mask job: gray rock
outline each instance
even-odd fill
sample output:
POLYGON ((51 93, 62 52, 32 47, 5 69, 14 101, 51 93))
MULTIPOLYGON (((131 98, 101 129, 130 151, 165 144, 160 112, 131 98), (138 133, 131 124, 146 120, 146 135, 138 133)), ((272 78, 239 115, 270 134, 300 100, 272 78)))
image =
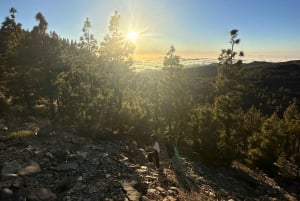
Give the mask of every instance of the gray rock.
POLYGON ((177 199, 171 196, 167 196, 162 200, 165 201, 176 201, 177 199))
POLYGON ((46 188, 37 188, 39 189, 35 189, 30 192, 29 191, 28 199, 31 201, 53 201, 57 199, 57 197, 50 189, 46 188))
POLYGON ((1 196, 0 195, 0 200, 8 200, 12 198, 13 196, 13 191, 12 190, 8 188, 3 188, 5 189, 2 189, 0 194, 1 196))
POLYGON ((3 119, 0 119, 0 130, 7 131, 8 130, 8 126, 6 126, 3 119))
POLYGON ((143 201, 151 201, 148 197, 144 196, 142 196, 141 199, 143 201))
POLYGON ((136 169, 136 172, 140 174, 142 174, 148 172, 148 168, 145 166, 140 166, 140 168, 136 169))
POLYGON ((170 190, 169 190, 166 192, 170 195, 176 195, 176 193, 174 191, 170 190))
POLYGON ((11 185, 10 186, 1 190, 0 191, 0 200, 7 201, 26 201, 27 193, 23 186, 11 185))
POLYGON ((161 188, 163 187, 157 186, 156 189, 161 192, 165 192, 165 189, 161 188))
POLYGON ((209 193, 210 198, 211 197, 216 197, 215 193, 211 191, 209 193))
POLYGON ((1 178, 1 181, 5 181, 17 179, 19 175, 17 174, 5 174, 7 175, 3 175, 1 178))
POLYGON ((45 155, 50 158, 53 159, 55 158, 52 153, 48 152, 46 152, 45 155))
POLYGON ((1 176, 4 177, 11 174, 17 173, 20 168, 22 167, 20 163, 18 161, 14 160, 14 161, 7 162, 3 167, 1 171, 1 176))
POLYGON ((18 171, 20 175, 25 176, 27 176, 35 174, 41 172, 41 168, 40 168, 39 164, 33 161, 29 163, 29 164, 22 168, 18 171))
POLYGON ((122 185, 122 186, 124 190, 125 191, 126 191, 128 199, 131 201, 139 201, 141 196, 141 194, 132 186, 133 185, 127 182, 124 182, 122 185))
POLYGON ((158 191, 157 190, 152 188, 147 190, 147 194, 154 194, 158 191))
POLYGON ((179 193, 179 189, 177 187, 171 186, 169 189, 177 193, 178 194, 179 193))

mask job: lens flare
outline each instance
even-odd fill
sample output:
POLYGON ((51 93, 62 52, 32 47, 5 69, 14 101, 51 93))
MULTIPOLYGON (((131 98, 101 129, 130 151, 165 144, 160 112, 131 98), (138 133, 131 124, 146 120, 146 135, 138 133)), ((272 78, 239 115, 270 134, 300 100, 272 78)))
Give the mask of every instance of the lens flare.
POLYGON ((131 41, 136 41, 136 40, 138 36, 137 32, 133 31, 130 31, 127 35, 127 39, 131 41))

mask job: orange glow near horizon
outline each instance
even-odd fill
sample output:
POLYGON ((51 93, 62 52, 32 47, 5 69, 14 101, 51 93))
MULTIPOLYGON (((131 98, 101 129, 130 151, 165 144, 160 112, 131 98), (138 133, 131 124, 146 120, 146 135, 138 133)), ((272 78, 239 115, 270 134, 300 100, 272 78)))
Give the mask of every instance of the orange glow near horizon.
MULTIPOLYGON (((147 60, 162 61, 164 58, 167 52, 157 51, 137 51, 133 54, 133 58, 136 60, 147 60)), ((177 52, 176 50, 176 55, 180 56, 182 58, 206 58, 217 59, 219 54, 218 52, 194 52, 186 51, 188 52, 179 51, 177 52)))
POLYGON ((136 60, 152 60, 156 61, 163 60, 163 59, 165 55, 164 54, 149 52, 150 53, 143 52, 145 53, 134 53, 133 55, 133 59, 136 60))

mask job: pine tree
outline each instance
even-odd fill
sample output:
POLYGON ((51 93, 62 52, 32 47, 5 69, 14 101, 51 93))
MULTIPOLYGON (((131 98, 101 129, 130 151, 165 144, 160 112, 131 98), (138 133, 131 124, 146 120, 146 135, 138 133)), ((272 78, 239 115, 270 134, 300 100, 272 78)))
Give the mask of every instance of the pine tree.
POLYGON ((163 68, 164 76, 158 88, 159 92, 160 108, 161 112, 167 126, 167 133, 175 139, 176 144, 181 142, 184 137, 189 119, 189 112, 191 109, 191 94, 190 94, 188 81, 184 69, 183 71, 183 66, 180 62, 180 57, 175 54, 175 50, 174 46, 171 46, 164 59, 164 64, 163 68))
POLYGON ((129 76, 132 72, 130 68, 132 64, 132 54, 134 49, 134 45, 130 41, 126 40, 122 33, 121 33, 119 29, 120 23, 120 15, 116 10, 114 14, 111 18, 109 28, 109 33, 104 39, 100 46, 100 58, 104 66, 108 76, 110 77, 108 85, 111 87, 113 95, 111 100, 112 102, 112 106, 110 109, 110 115, 113 115, 115 117, 109 117, 111 120, 111 125, 114 129, 118 129, 122 132, 124 126, 122 122, 122 118, 124 97, 125 92, 128 85, 128 80, 129 76))
POLYGON ((267 170, 271 170, 274 162, 278 159, 282 150, 280 140, 282 138, 281 121, 278 117, 276 113, 273 113, 270 117, 263 122, 260 133, 255 133, 248 139, 249 143, 248 148, 248 159, 251 164, 258 166, 267 170))
POLYGON ((210 105, 205 105, 201 106, 197 106, 193 111, 191 115, 192 115, 191 122, 192 131, 193 150, 198 152, 202 160, 206 162, 211 164, 218 163, 219 152, 218 147, 219 137, 218 128, 220 123, 215 116, 214 112, 214 108, 210 105))
POLYGON ((296 102, 296 99, 294 99, 284 112, 283 117, 283 129, 284 133, 282 141, 283 143, 283 148, 287 158, 290 159, 295 159, 296 156, 300 154, 300 114, 299 109, 296 102))
POLYGON ((81 48, 86 48, 89 52, 96 53, 98 50, 97 45, 97 41, 94 37, 94 35, 90 33, 90 29, 92 26, 90 21, 89 18, 86 18, 82 31, 83 31, 83 36, 80 37, 80 41, 79 46, 81 48))
POLYGON ((238 34, 238 30, 234 29, 230 33, 231 39, 230 37, 231 48, 222 50, 219 59, 218 72, 215 85, 216 95, 214 103, 216 118, 221 122, 221 126, 219 130, 220 139, 218 144, 218 148, 221 154, 221 159, 226 163, 230 163, 235 157, 238 150, 237 146, 239 142, 237 126, 238 120, 237 118, 241 115, 241 95, 244 89, 242 77, 242 59, 236 59, 236 56, 242 57, 245 54, 242 52, 237 53, 234 49, 236 45, 240 44, 240 39, 237 38, 238 34))

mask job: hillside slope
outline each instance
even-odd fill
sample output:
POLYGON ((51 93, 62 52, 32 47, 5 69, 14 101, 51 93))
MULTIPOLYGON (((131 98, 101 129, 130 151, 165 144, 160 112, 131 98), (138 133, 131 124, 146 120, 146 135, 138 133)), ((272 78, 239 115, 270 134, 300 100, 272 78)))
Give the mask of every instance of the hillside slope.
POLYGON ((169 161, 166 157, 165 149, 162 145, 162 167, 160 171, 155 170, 153 164, 147 162, 143 147, 137 147, 131 146, 130 140, 123 139, 105 140, 98 142, 63 132, 54 134, 40 134, 29 137, 4 140, 3 133, 0 144, 1 178, 0 182, 1 192, 1 200, 49 200, 82 200, 86 201, 99 200, 187 200, 222 200, 226 201, 243 200, 296 200, 296 192, 300 190, 300 184, 295 182, 288 185, 279 183, 258 170, 254 171, 236 162, 234 168, 227 168, 207 167, 199 162, 193 162, 185 158, 174 159, 173 167, 169 169, 169 161), (240 170, 247 170, 246 173, 240 170))

